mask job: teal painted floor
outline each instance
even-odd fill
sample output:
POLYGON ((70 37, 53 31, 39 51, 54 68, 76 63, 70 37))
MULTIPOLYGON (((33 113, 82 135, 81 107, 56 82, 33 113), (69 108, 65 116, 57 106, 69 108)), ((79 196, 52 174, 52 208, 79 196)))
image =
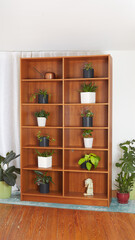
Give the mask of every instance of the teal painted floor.
POLYGON ((127 204, 120 204, 118 203, 116 198, 113 198, 111 204, 109 208, 107 207, 87 206, 85 205, 64 204, 52 203, 37 202, 25 201, 21 201, 20 198, 20 192, 14 192, 11 197, 12 198, 6 199, 0 199, 0 203, 5 204, 10 204, 21 205, 30 206, 47 207, 54 208, 71 209, 80 210, 95 211, 112 212, 118 212, 131 213, 135 213, 135 200, 129 200, 129 203, 127 204))

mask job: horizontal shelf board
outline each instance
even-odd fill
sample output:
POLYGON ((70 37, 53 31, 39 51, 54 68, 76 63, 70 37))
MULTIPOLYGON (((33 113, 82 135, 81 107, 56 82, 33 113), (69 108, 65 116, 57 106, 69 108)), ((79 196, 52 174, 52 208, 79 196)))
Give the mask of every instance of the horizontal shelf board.
POLYGON ((64 104, 60 103, 49 103, 45 104, 35 103, 23 103, 20 105, 25 106, 61 106, 64 104))
POLYGON ((60 150, 64 148, 60 147, 55 147, 53 146, 47 147, 33 146, 26 146, 21 148, 28 149, 60 149, 60 150))
POLYGON ((22 82, 46 82, 50 81, 48 82, 55 81, 53 82, 59 81, 60 82, 64 80, 62 79, 22 79, 22 82))
POLYGON ((57 129, 62 129, 64 127, 60 126, 59 127, 57 126, 47 126, 43 127, 37 126, 22 126, 22 128, 26 128, 31 129, 32 128, 37 129, 42 128, 43 129, 47 128, 48 130, 48 128, 57 129))
POLYGON ((94 200, 98 199, 103 200, 107 200, 107 194, 99 194, 97 193, 92 196, 84 196, 83 193, 77 192, 68 192, 70 193, 65 193, 64 195, 65 197, 74 198, 87 199, 88 200, 89 199, 94 200))
POLYGON ((99 168, 90 170, 90 171, 83 169, 81 169, 81 166, 79 169, 79 165, 78 167, 74 167, 66 168, 63 170, 66 172, 74 172, 89 173, 103 173, 107 174, 108 173, 107 169, 103 168, 99 168))
POLYGON ((99 106, 110 105, 107 103, 64 103, 64 105, 69 106, 81 106, 85 105, 86 106, 87 105, 92 106, 90 105, 95 106, 99 106))
POLYGON ((110 78, 106 77, 102 77, 100 78, 65 78, 64 81, 83 81, 81 80, 87 81, 91 81, 89 80, 94 81, 98 81, 107 80, 110 78))
POLYGON ((59 166, 55 166, 48 168, 39 168, 36 166, 30 165, 26 167, 21 168, 24 170, 33 170, 46 171, 62 171, 62 168, 59 166))
POLYGON ((58 197, 62 196, 62 193, 61 192, 53 191, 50 192, 46 194, 43 194, 39 192, 36 190, 30 190, 26 192, 21 193, 23 194, 22 195, 37 196, 41 196, 48 197, 46 196, 51 197, 58 197))
POLYGON ((64 147, 65 150, 82 150, 87 151, 88 150, 95 151, 93 150, 98 151, 108 151, 108 148, 102 148, 98 147, 92 148, 85 148, 71 147, 64 147))
POLYGON ((64 126, 65 129, 96 129, 94 130, 103 129, 108 129, 108 127, 66 127, 64 126))

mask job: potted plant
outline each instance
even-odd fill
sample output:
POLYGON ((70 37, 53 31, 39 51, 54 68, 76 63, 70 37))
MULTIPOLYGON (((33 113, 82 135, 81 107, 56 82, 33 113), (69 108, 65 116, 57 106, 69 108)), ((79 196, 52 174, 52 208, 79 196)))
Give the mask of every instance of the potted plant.
POLYGON ((135 142, 135 140, 131 140, 133 141, 127 141, 123 143, 120 143, 119 145, 121 149, 121 158, 118 160, 120 161, 116 163, 116 167, 120 168, 121 170, 116 179, 114 180, 118 183, 116 184, 117 190, 117 196, 118 202, 123 204, 128 203, 129 195, 130 191, 132 191, 134 183, 135 173, 135 148, 133 145, 135 142))
POLYGON ((49 143, 50 141, 54 142, 55 140, 56 139, 52 138, 48 135, 43 136, 42 137, 41 132, 40 130, 37 134, 37 138, 39 141, 39 146, 42 147, 49 147, 49 143))
POLYGON ((41 168, 48 168, 52 167, 52 155, 54 154, 54 150, 51 151, 53 152, 49 151, 51 152, 46 151, 41 153, 42 152, 40 152, 36 149, 35 151, 38 156, 38 167, 41 168))
POLYGON ((85 110, 84 113, 81 114, 82 118, 82 126, 85 127, 93 127, 93 113, 89 110, 85 110))
POLYGON ((95 82, 93 85, 91 82, 89 84, 83 83, 81 86, 82 89, 80 93, 81 101, 81 103, 95 103, 96 101, 96 92, 97 86, 95 86, 95 82))
MULTIPOLYGON (((48 95, 47 90, 43 90, 39 89, 39 90, 31 95, 30 100, 32 103, 34 100, 34 98, 35 100, 38 95, 38 103, 43 104, 47 104, 48 102, 48 95)), ((50 93, 49 96, 51 96, 50 93)))
POLYGON ((96 169, 100 160, 100 157, 98 156, 96 156, 96 154, 91 153, 89 154, 85 154, 85 156, 78 161, 78 163, 81 167, 82 169, 86 169, 90 171, 91 169, 93 165, 95 169, 96 169))
POLYGON ((90 129, 86 130, 86 128, 83 132, 84 144, 85 148, 92 148, 93 142, 93 138, 91 138, 93 130, 90 129))
POLYGON ((43 173, 39 171, 35 171, 37 170, 33 171, 36 173, 36 178, 34 179, 34 183, 39 185, 39 189, 40 193, 49 193, 49 184, 50 182, 54 184, 53 180, 52 182, 52 178, 51 176, 47 176, 47 172, 43 173))
POLYGON ((94 70, 92 66, 92 63, 87 63, 84 65, 83 72, 83 78, 94 78, 94 70))
POLYGON ((50 114, 50 113, 43 110, 42 110, 38 112, 35 112, 35 117, 36 115, 37 119, 38 126, 42 127, 46 126, 46 119, 48 119, 48 117, 50 114))
POLYGON ((17 176, 16 173, 19 174, 20 174, 20 169, 15 167, 16 166, 10 166, 9 168, 9 163, 13 160, 20 156, 21 155, 16 155, 16 153, 12 151, 11 151, 6 154, 6 157, 4 157, 0 155, 0 198, 10 198, 11 194, 11 187, 15 185, 17 176))

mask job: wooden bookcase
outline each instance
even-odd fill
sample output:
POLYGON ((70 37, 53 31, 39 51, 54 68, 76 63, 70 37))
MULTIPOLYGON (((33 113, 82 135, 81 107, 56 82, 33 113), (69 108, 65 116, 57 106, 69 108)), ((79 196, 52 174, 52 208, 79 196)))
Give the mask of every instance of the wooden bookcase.
POLYGON ((112 171, 111 167, 112 155, 112 78, 112 60, 110 55, 99 55, 95 56, 58 57, 42 58, 21 58, 21 72, 20 76, 21 82, 21 167, 21 200, 49 202, 76 204, 104 206, 109 206, 111 199, 112 171), (84 148, 82 135, 81 110, 87 106, 94 113, 93 126, 93 134, 94 140, 92 149, 88 149, 84 148), (82 83, 91 81, 98 86, 95 104, 81 104, 79 91, 82 83), (38 191, 38 187, 34 183, 35 174, 33 170, 48 171, 55 184, 50 184, 50 194, 42 194, 38 191), (46 149, 54 149, 53 162, 52 168, 42 169, 37 167, 37 157, 35 154, 35 148, 42 152, 46 149), (96 170, 87 171, 80 168, 78 161, 86 153, 88 154, 92 152, 102 157, 96 170), (51 98, 48 104, 38 104, 37 101, 30 103, 30 95, 39 89, 46 89, 51 94, 51 98), (42 134, 47 133, 54 137, 57 140, 53 143, 50 143, 50 147, 40 147, 36 135, 40 129, 42 134), (46 127, 38 127, 34 113, 42 109, 50 112, 46 127), (83 78, 82 68, 85 62, 92 62, 94 70, 94 79, 83 78), (89 177, 93 180, 94 190, 94 196, 87 197, 82 194, 85 192, 84 180, 89 177), (49 72, 55 72, 56 79, 41 79, 39 73, 33 70, 34 66, 40 71, 49 72))

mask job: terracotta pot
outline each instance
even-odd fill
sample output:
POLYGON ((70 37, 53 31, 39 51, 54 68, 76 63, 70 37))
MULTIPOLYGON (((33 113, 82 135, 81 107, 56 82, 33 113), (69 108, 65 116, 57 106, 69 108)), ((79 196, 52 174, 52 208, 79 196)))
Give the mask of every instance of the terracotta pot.
POLYGON ((54 79, 55 77, 55 73, 51 72, 46 72, 45 75, 45 79, 54 79))
POLYGON ((129 197, 129 193, 121 193, 117 192, 117 199, 119 203, 123 204, 127 204, 128 202, 129 197))

